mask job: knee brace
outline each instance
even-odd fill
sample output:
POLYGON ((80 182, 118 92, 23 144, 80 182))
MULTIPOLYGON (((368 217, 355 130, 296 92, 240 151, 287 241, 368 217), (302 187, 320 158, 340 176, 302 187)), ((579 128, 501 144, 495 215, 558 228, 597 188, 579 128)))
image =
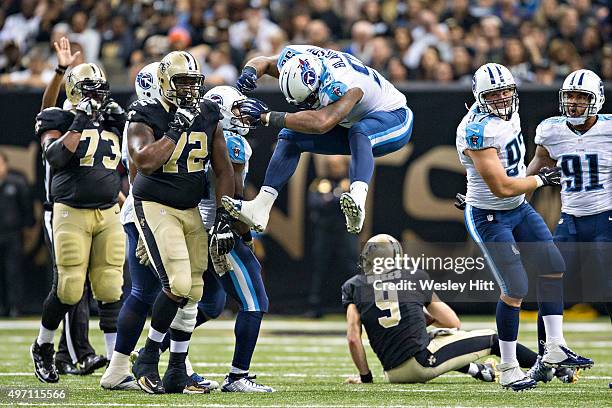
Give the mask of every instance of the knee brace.
POLYGON ((100 329, 105 333, 113 333, 117 332, 117 319, 123 302, 120 300, 115 302, 109 303, 98 302, 99 311, 99 315, 100 319, 99 324, 100 329))
POLYGON ((197 302, 189 302, 181 308, 179 308, 169 328, 181 331, 190 333, 194 330, 196 323, 197 313, 198 315, 197 302))

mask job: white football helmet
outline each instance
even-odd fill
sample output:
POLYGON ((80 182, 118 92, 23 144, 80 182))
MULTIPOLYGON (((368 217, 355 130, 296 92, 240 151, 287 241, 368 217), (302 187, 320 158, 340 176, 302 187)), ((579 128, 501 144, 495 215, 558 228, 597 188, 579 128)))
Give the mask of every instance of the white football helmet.
POLYGON ((235 113, 235 111, 239 111, 239 103, 248 98, 239 91, 239 90, 231 86, 216 86, 208 91, 203 97, 218 104, 223 117, 221 123, 224 130, 230 131, 239 134, 243 136, 247 134, 251 128, 246 119, 242 119, 240 115, 235 113))
POLYGON ((323 70, 323 66, 319 58, 310 55, 298 54, 288 60, 280 70, 279 81, 280 88, 289 103, 296 106, 301 109, 315 109, 319 107, 318 91, 321 81, 321 77, 323 70))
POLYGON ((480 67, 475 73, 472 80, 472 91, 477 104, 481 111, 487 113, 491 113, 505 120, 510 120, 512 114, 518 111, 518 96, 516 84, 512 74, 505 66, 494 63, 489 63, 480 67), (484 96, 488 93, 506 89, 512 89, 512 96, 510 97, 486 101, 484 96))
POLYGON ((394 266, 395 264, 395 258, 403 256, 403 250, 401 245, 398 240, 391 236, 386 234, 379 234, 370 238, 366 243, 361 251, 359 265, 361 271, 367 275, 377 273, 389 272, 391 270, 376 271, 377 268, 385 268, 381 265, 375 265, 376 259, 385 259, 390 258, 394 260, 394 266))
POLYGON ((142 68, 138 73, 135 80, 135 88, 138 99, 155 98, 161 100, 161 96, 157 77, 157 73, 159 62, 153 62, 142 68))
POLYGON ((559 93, 559 107, 561 115, 566 116, 569 123, 576 125, 584 124, 588 117, 596 115, 601 109, 605 101, 603 82, 597 74, 592 71, 584 69, 580 69, 569 74, 565 80, 559 93), (589 95, 589 101, 586 105, 568 102, 568 92, 580 92, 589 95), (573 113, 570 111, 584 107, 582 114, 573 113))

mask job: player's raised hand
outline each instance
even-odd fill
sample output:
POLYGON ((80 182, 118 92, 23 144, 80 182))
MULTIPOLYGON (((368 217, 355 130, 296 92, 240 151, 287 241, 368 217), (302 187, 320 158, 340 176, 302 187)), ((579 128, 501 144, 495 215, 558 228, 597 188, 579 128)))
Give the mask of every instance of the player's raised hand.
POLYGON ((108 98, 102 107, 102 110, 105 114, 117 116, 125 114, 125 112, 123 108, 115 101, 111 98, 108 98))
POLYGON ((555 167, 551 168, 549 167, 542 167, 536 176, 541 180, 542 186, 555 185, 560 185, 561 179, 561 167, 555 167))
POLYGON ((465 195, 461 194, 462 193, 457 193, 456 195, 454 204, 456 208, 460 210, 464 210, 466 206, 466 201, 465 203, 466 198, 465 195))
POLYGON ((168 131, 166 132, 166 136, 170 138, 176 145, 182 133, 190 128, 199 114, 199 110, 196 108, 179 108, 175 113, 173 120, 170 122, 168 131))
POLYGON ((225 208, 219 207, 217 210, 214 224, 210 232, 210 245, 209 245, 213 252, 219 255, 224 255, 228 253, 233 249, 235 242, 234 234, 231 228, 232 218, 225 208))
POLYGON ((251 125, 257 126, 262 123, 262 115, 271 111, 266 104, 262 101, 258 99, 254 98, 248 98, 240 102, 239 110, 242 115, 247 117, 251 125))
POLYGON ((253 91, 257 86, 256 81, 258 80, 255 68, 250 66, 245 66, 240 76, 237 80, 236 84, 236 88, 241 92, 246 92, 253 91))
POLYGON ((62 37, 59 42, 59 44, 56 42, 53 43, 55 49, 59 67, 66 68, 72 65, 80 54, 80 50, 72 54, 70 46, 70 42, 67 37, 62 37))

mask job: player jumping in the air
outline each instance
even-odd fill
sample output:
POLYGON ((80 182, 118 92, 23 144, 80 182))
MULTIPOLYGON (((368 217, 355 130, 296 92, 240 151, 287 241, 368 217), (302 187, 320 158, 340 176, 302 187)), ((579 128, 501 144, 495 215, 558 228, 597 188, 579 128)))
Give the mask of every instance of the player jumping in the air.
POLYGON ((256 124, 281 128, 275 150, 267 169, 263 185, 257 197, 251 201, 236 200, 224 196, 223 205, 234 216, 258 231, 265 230, 273 204, 280 190, 290 178, 296 169, 302 152, 337 155, 351 155, 350 177, 351 183, 350 192, 342 194, 340 204, 347 221, 347 230, 352 233, 360 233, 365 217, 365 205, 368 187, 374 168, 374 157, 382 156, 398 150, 408 142, 412 132, 413 114, 406 104, 406 97, 375 70, 365 66, 357 59, 349 54, 307 45, 292 45, 284 48, 278 57, 257 57, 247 62, 237 83, 237 87, 242 91, 254 90, 258 78, 266 74, 279 78, 279 85, 288 102, 303 110, 297 113, 271 112, 263 102, 251 98, 241 104, 240 110, 256 124))
POLYGON ((565 344, 562 325, 563 305, 563 285, 562 278, 565 268, 563 258, 553 242, 551 234, 540 215, 525 201, 525 195, 544 185, 558 185, 560 181, 560 169, 543 167, 537 175, 525 177, 524 153, 525 149, 518 111, 518 96, 515 81, 507 68, 498 64, 486 64, 479 68, 473 77, 473 93, 476 100, 457 128, 456 145, 461 163, 466 167, 468 184, 466 197, 465 220, 469 233, 487 256, 490 267, 502 292, 497 305, 496 318, 501 352, 500 385, 518 391, 535 387, 537 382, 526 375, 520 368, 516 358, 516 342, 518 334, 520 305, 528 290, 528 278, 523 262, 538 271, 537 290, 539 306, 546 328, 546 350, 541 360, 546 365, 576 368, 591 367, 594 361, 575 354, 565 344))
POLYGON ((37 378, 43 382, 55 382, 59 380, 54 361, 54 334, 67 311, 82 298, 85 281, 88 273, 94 298, 99 302, 100 324, 109 350, 114 349, 117 315, 121 306, 125 238, 119 219, 119 206, 117 202, 120 186, 120 178, 116 169, 121 157, 120 137, 125 121, 125 114, 122 108, 110 98, 109 86, 103 71, 95 64, 84 63, 74 67, 68 75, 65 86, 67 97, 73 109, 48 108, 39 113, 36 120, 36 133, 42 142, 44 159, 51 168, 50 179, 49 202, 53 204, 51 227, 55 276, 52 288, 43 305, 43 314, 38 337, 31 347, 31 354, 37 378))
MULTIPOLYGON (((421 270, 400 270, 393 267, 378 273, 374 269, 376 259, 395 259, 403 256, 401 245, 395 238, 382 233, 369 239, 362 250, 359 265, 360 273, 345 282, 342 288, 342 301, 346 309, 348 346, 353 360, 360 374, 359 380, 351 378, 347 382, 373 382, 361 337, 363 325, 368 335, 370 344, 383 366, 387 379, 393 383, 406 383, 425 382, 450 371, 456 370, 486 382, 493 382, 496 376, 494 362, 474 363, 477 359, 489 355, 501 355, 497 336, 493 330, 483 330, 465 331, 459 330, 460 322, 453 310, 438 298, 431 290, 423 289, 421 283, 430 280, 428 273, 421 270), (396 284, 408 281, 414 283, 415 290, 399 291, 385 285, 396 284), (430 324, 440 327, 428 333, 425 327, 430 324)), ((517 344, 517 357, 521 367, 532 367, 538 355, 521 344, 517 344)))
MULTIPOLYGON (((586 281, 593 282, 590 294, 594 300, 603 301, 612 320, 612 304, 609 297, 612 290, 609 269, 612 262, 610 247, 612 240, 612 161, 610 157, 612 142, 612 115, 598 114, 605 100, 602 80, 594 72, 582 69, 571 73, 565 80, 559 94, 559 108, 561 115, 544 120, 536 129, 535 142, 537 146, 535 155, 527 169, 527 174, 535 174, 544 166, 558 166, 562 168, 561 193, 562 213, 553 237, 554 241, 558 243, 569 274, 580 274, 581 267, 586 281)), ((530 372, 533 378, 545 382, 550 380, 555 372, 553 368, 545 366, 540 359, 530 372)), ((540 316, 538 330, 541 344, 545 338, 540 316)))

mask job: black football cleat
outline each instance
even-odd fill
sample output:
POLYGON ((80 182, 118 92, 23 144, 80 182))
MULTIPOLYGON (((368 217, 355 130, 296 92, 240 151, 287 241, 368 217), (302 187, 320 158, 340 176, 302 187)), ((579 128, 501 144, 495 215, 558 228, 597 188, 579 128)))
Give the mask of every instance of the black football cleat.
POLYGON ((40 345, 35 340, 30 349, 30 353, 34 366, 36 376, 42 383, 57 383, 59 380, 59 375, 56 368, 54 360, 54 348, 53 343, 47 343, 40 345))
POLYGON ((158 371, 159 355, 157 352, 148 352, 145 350, 141 350, 133 364, 132 370, 138 385, 144 392, 151 394, 164 394, 165 390, 158 371))
POLYGON ((81 375, 90 375, 96 370, 106 366, 108 364, 108 360, 105 356, 99 355, 93 355, 93 354, 85 357, 80 363, 81 371, 81 375))
POLYGON ((157 372, 152 372, 140 376, 137 380, 137 384, 140 388, 140 389, 149 394, 165 394, 165 390, 161 378, 157 372))
POLYGON ((185 364, 181 366, 175 366, 169 365, 167 368, 162 381, 166 393, 183 393, 188 382, 189 378, 186 372, 185 364))
POLYGON ((58 374, 63 375, 79 375, 81 374, 81 370, 74 364, 72 362, 68 362, 60 360, 55 360, 55 364, 58 374))

